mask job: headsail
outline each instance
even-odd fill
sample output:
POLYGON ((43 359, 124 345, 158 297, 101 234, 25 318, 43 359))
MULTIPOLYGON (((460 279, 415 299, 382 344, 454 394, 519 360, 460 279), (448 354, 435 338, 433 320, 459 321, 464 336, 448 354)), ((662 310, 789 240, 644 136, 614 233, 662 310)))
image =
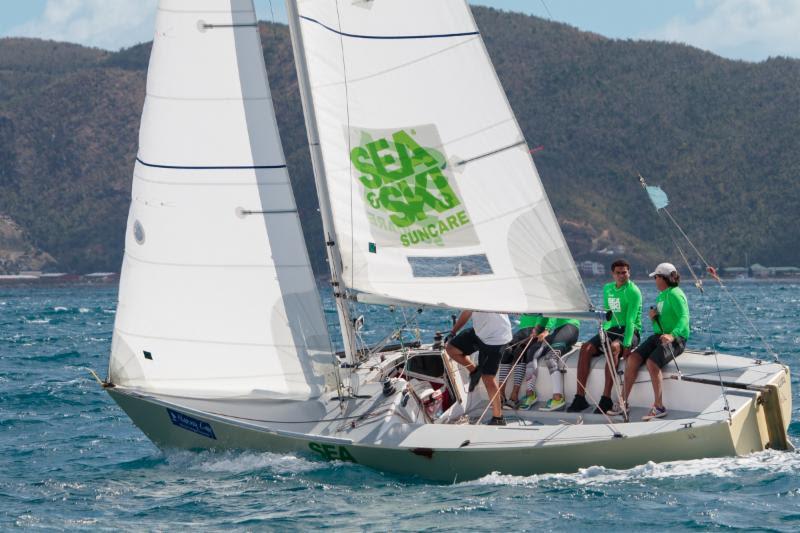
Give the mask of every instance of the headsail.
POLYGON ((586 311, 590 303, 538 176, 527 145, 492 66, 465 0, 344 1, 298 1, 302 35, 336 232, 343 265, 342 278, 349 288, 405 301, 461 308, 506 311, 586 311))
POLYGON ((306 398, 321 395, 333 357, 324 316, 305 246, 274 114, 252 0, 160 0, 140 134, 110 366, 110 377, 116 384, 201 397, 261 396, 287 398, 306 398))

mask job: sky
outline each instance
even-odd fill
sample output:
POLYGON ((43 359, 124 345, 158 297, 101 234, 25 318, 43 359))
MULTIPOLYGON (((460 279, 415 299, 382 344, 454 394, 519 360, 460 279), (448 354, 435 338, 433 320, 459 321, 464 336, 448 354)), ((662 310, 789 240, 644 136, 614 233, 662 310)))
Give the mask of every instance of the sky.
MULTIPOLYGON (((748 61, 761 61, 771 56, 800 57, 800 0, 470 0, 472 4, 487 5, 501 9, 521 12, 564 23, 612 38, 660 40, 686 43, 727 58, 748 61)), ((0 0, 0 36, 24 36, 72 42, 113 51, 152 39, 157 0, 0 0)), ((259 19, 286 22, 286 15, 283 0, 254 0, 259 19)))

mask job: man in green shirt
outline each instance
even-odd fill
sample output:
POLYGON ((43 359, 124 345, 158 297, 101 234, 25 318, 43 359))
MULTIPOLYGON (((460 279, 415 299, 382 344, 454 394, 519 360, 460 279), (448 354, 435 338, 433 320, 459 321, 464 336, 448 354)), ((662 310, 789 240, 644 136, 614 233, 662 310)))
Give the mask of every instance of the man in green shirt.
MULTIPOLYGON (((662 368, 682 353, 690 334, 690 318, 687 299, 679 285, 681 277, 672 263, 660 263, 650 276, 654 278, 659 293, 656 300, 656 307, 650 309, 650 317, 653 322, 654 335, 650 336, 629 355, 626 365, 623 398, 627 405, 627 399, 635 383, 640 366, 645 363, 650 375, 654 393, 654 401, 650 412, 642 418, 648 420, 665 417, 667 413, 662 396, 662 368)), ((627 406, 618 406, 607 413, 615 415, 627 410, 627 406)))
MULTIPOLYGON (((642 298, 640 289, 630 279, 630 265, 625 259, 618 259, 611 264, 611 271, 614 281, 603 286, 603 308, 611 313, 610 319, 603 324, 603 329, 610 343, 615 367, 619 362, 620 355, 625 358, 639 342, 641 329, 642 298)), ((590 373, 591 362, 594 357, 605 353, 599 333, 582 345, 577 370, 577 393, 567 411, 572 412, 581 412, 590 406, 585 398, 585 385, 590 373)), ((605 370, 605 380, 604 389, 595 413, 606 412, 614 406, 610 396, 613 383, 612 371, 607 362, 605 370)))

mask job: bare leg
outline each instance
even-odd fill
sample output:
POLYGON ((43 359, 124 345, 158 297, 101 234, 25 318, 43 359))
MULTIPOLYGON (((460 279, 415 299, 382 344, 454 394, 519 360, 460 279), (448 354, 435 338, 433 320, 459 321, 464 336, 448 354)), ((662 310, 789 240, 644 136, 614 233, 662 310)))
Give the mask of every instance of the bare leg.
MULTIPOLYGON (((605 382, 603 392, 603 396, 610 397, 612 386, 613 388, 613 377, 611 373, 612 371, 607 362, 606 361, 605 370, 605 382)), ((616 341, 611 343, 612 358, 613 358, 615 369, 619 363, 619 357, 621 350, 620 342, 616 341)))
POLYGON ((494 375, 482 375, 481 379, 487 391, 488 396, 492 402, 492 411, 494 417, 502 417, 502 408, 498 392, 498 386, 494 375))
POLYGON ((521 386, 520 384, 515 384, 512 389, 511 397, 510 397, 512 401, 518 401, 519 397, 519 393, 521 386))
POLYGON ((459 364, 466 367, 469 372, 475 371, 476 366, 467 355, 463 354, 463 352, 454 346, 448 344, 445 349, 448 356, 459 364))
POLYGON ((597 352, 597 349, 592 344, 584 343, 581 347, 577 369, 577 394, 585 397, 585 385, 590 372, 591 361, 597 352))
POLYGON ((648 359, 646 363, 647 368, 650 374, 654 393, 654 405, 657 407, 663 408, 662 388, 662 372, 660 367, 652 360, 648 359))
POLYGON ((623 395, 623 400, 627 402, 629 395, 636 380, 639 368, 643 361, 642 357, 636 352, 632 352, 627 359, 624 379, 625 379, 623 395))

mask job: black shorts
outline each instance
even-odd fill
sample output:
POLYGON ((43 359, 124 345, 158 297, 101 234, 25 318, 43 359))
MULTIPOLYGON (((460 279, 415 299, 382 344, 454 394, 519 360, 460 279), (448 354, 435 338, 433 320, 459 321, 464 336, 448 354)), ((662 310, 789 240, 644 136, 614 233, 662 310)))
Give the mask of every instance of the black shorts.
MULTIPOLYGON (((564 355, 570 351, 578 339, 579 333, 578 328, 571 324, 566 324, 556 329, 545 338, 546 344, 545 345, 546 349, 542 353, 543 356, 549 353, 551 347, 556 352, 559 357, 564 355)), ((532 362, 534 357, 541 346, 542 345, 536 344, 536 351, 533 350, 534 345, 532 344, 528 351, 527 357, 529 353, 531 357, 527 362, 532 362)))
POLYGON ((676 336, 674 341, 666 345, 662 344, 660 338, 661 334, 654 334, 647 338, 642 344, 638 346, 634 352, 638 354, 645 361, 649 359, 653 360, 661 369, 669 362, 684 352, 686 341, 684 338, 676 336))
POLYGON ((502 353, 501 364, 513 364, 520 356, 527 344, 529 352, 533 346, 538 345, 534 340, 528 345, 528 338, 534 330, 534 328, 524 328, 519 330, 514 334, 510 343, 506 345, 502 353))
MULTIPOLYGON (((610 342, 619 341, 621 342, 624 336, 625 328, 624 326, 615 326, 606 331, 606 334, 610 342)), ((600 336, 599 333, 587 341, 586 344, 591 344, 598 351, 597 356, 603 353, 600 336)), ((635 349, 638 345, 640 341, 640 331, 634 331, 631 343, 631 350, 635 349)))
POLYGON ((500 363, 502 350, 507 345, 489 345, 482 342, 472 327, 461 332, 452 339, 449 343, 467 355, 471 354, 477 351, 479 354, 478 367, 484 375, 496 375, 500 363))
POLYGON ((578 340, 578 328, 570 324, 565 324, 543 339, 547 344, 543 342, 532 342, 525 354, 525 363, 532 363, 537 356, 541 357, 550 353, 550 348, 556 351, 561 356, 569 352, 578 340))

